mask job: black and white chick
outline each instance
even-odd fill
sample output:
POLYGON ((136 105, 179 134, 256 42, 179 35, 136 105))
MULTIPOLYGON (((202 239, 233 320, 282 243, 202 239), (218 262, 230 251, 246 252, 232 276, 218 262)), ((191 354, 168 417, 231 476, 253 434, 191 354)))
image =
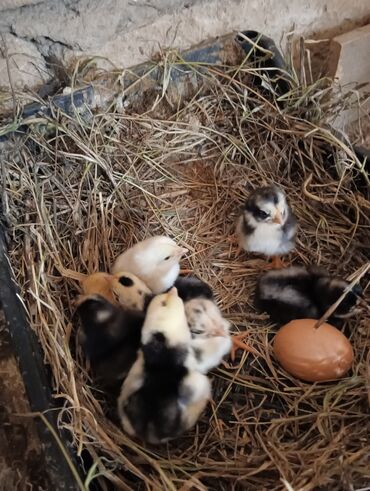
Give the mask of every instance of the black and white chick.
POLYGON ((141 329, 144 322, 146 308, 153 295, 148 287, 136 276, 127 272, 122 272, 115 275, 110 275, 106 273, 94 273, 83 280, 82 285, 83 294, 80 298, 77 305, 77 313, 80 319, 79 341, 87 358, 89 359, 95 383, 102 389, 111 392, 120 388, 123 379, 135 361, 140 344, 141 336, 141 329))
POLYGON ((196 370, 194 357, 190 347, 191 337, 185 314, 184 304, 177 294, 176 288, 172 288, 169 292, 157 296, 150 302, 142 331, 141 347, 137 359, 124 382, 118 402, 118 411, 123 428, 128 433, 150 443, 161 443, 177 437, 187 430, 194 426, 211 396, 211 386, 207 376, 196 370))
MULTIPOLYGON (((347 287, 349 283, 341 279, 334 277, 323 269, 316 266, 303 267, 293 266, 285 269, 270 271, 262 275, 258 281, 256 291, 256 305, 259 310, 266 312, 275 323, 284 324, 296 319, 307 318, 319 319, 331 305, 335 303, 347 287)), ((353 316, 358 312, 357 308, 361 297, 361 290, 360 286, 355 286, 347 295, 330 318, 331 322, 353 316)))
POLYGON ((206 373, 220 364, 223 358, 230 352, 232 344, 231 337, 229 332, 230 324, 223 316, 215 302, 212 290, 205 282, 193 276, 189 277, 185 277, 179 276, 173 285, 177 288, 179 297, 183 300, 185 308, 185 312, 192 338, 191 344, 197 364, 197 369, 203 373, 206 373))
POLYGON ((238 239, 239 247, 246 251, 260 253, 273 258, 272 266, 276 268, 282 267, 280 256, 287 254, 294 248, 297 227, 296 220, 288 203, 285 194, 282 189, 274 185, 259 188, 253 191, 245 202, 242 213, 238 220, 236 232, 238 239))
POLYGON ((123 380, 135 361, 140 344, 141 332, 145 317, 144 311, 130 310, 112 304, 100 295, 92 294, 81 298, 77 307, 77 313, 80 319, 79 341, 87 358, 90 362, 94 382, 99 388, 112 394, 117 395, 123 380))

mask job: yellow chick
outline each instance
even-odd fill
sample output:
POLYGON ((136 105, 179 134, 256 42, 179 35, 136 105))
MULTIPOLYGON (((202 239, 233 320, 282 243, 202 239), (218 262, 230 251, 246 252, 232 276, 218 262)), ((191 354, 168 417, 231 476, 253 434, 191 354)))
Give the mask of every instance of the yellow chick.
POLYGON ((195 369, 196 363, 190 346, 191 335, 187 324, 183 302, 178 296, 176 288, 172 288, 168 293, 156 296, 149 305, 142 331, 142 346, 137 359, 123 384, 121 394, 118 401, 118 410, 123 428, 128 433, 151 443, 161 443, 177 437, 195 424, 211 396, 211 387, 208 378, 195 369))

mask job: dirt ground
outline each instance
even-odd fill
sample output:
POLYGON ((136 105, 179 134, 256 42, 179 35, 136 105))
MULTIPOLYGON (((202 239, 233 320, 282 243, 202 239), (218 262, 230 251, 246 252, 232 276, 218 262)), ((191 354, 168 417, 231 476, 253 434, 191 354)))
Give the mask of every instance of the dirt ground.
POLYGON ((20 416, 30 412, 21 375, 15 358, 12 353, 12 349, 9 332, 6 327, 3 314, 0 310, 0 491, 22 491, 29 490, 35 491, 50 490, 45 471, 41 447, 34 421, 30 418, 20 416))

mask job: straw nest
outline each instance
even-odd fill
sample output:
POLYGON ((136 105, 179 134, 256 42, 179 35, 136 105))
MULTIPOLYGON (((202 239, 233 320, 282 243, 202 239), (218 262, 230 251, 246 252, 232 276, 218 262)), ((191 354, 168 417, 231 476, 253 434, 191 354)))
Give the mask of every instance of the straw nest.
MULTIPOLYGON (((248 82, 253 68, 245 62, 236 67, 208 67, 202 71, 190 65, 207 83, 205 88, 175 107, 167 97, 165 85, 152 112, 147 104, 144 112, 112 109, 97 111, 85 118, 57 113, 29 124, 29 131, 2 167, 4 206, 12 237, 10 256, 32 327, 36 331, 52 372, 55 396, 65 404, 59 423, 70 432, 79 456, 87 448, 93 460, 88 480, 104 477, 112 482, 115 489, 218 490, 245 489, 270 490, 357 489, 369 483, 368 396, 369 374, 369 311, 346 325, 355 354, 353 368, 346 378, 335 382, 307 384, 290 377, 274 360, 270 342, 276 328, 253 305, 253 293, 263 258, 250 255, 236 256, 234 243, 229 240, 241 204, 250 190, 265 183, 277 182, 285 191, 299 221, 298 243, 289 260, 295 264, 317 263, 343 278, 351 278, 367 264, 369 251, 370 205, 366 176, 345 138, 338 139, 330 129, 329 121, 339 108, 330 100, 330 86, 321 82, 310 85, 297 83, 283 103, 267 91, 259 91, 248 82), (182 266, 191 270, 213 286, 219 303, 235 332, 248 330, 248 341, 260 354, 242 353, 234 364, 228 361, 212 372, 213 400, 194 429, 175 441, 161 446, 145 446, 129 438, 105 416, 105 398, 92 387, 85 361, 76 342, 73 322, 74 300, 79 290, 78 282, 63 275, 63 268, 84 273, 109 269, 116 255, 144 237, 166 233, 191 251, 182 266)), ((366 292, 369 277, 365 277, 361 280, 366 292)))

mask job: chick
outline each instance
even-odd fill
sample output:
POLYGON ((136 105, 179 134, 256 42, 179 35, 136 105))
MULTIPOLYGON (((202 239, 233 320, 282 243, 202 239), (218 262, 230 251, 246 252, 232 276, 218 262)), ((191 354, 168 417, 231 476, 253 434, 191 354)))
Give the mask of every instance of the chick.
POLYGON ((96 294, 101 296, 109 302, 116 305, 117 301, 112 289, 112 277, 109 273, 98 272, 90 275, 82 279, 81 284, 82 290, 84 295, 96 294))
POLYGON ((155 236, 138 243, 126 251, 117 258, 112 268, 112 272, 127 271, 132 273, 139 277, 151 289, 153 293, 158 294, 168 290, 174 283, 179 273, 180 269, 179 263, 181 258, 187 251, 187 249, 180 247, 171 239, 165 236, 155 236))
POLYGON ((120 305, 124 308, 138 310, 144 310, 153 296, 152 292, 142 280, 130 272, 122 271, 114 275, 102 272, 94 273, 82 279, 81 284, 82 290, 84 295, 88 295, 93 294, 100 295, 109 302, 114 305, 120 305))
POLYGON ((210 300, 214 299, 213 291, 208 284, 194 276, 179 276, 176 280, 174 284, 178 291, 179 296, 183 301, 185 303, 190 300, 196 298, 204 298, 210 300))
POLYGON ((113 304, 100 295, 92 294, 80 297, 77 308, 77 313, 80 319, 81 327, 79 333, 79 340, 87 358, 89 359, 95 382, 99 387, 112 393, 119 388, 124 377, 135 361, 140 344, 142 326, 144 322, 145 314, 137 310, 129 310, 113 304))
MULTIPOLYGON (((307 318, 319 319, 340 296, 348 285, 346 281, 332 276, 324 270, 316 266, 299 267, 295 266, 280 270, 270 271, 259 277, 256 292, 256 304, 259 309, 268 313, 271 320, 282 325, 294 319, 307 318)), ((345 318, 355 314, 362 288, 356 286, 349 292, 333 314, 331 320, 345 318)))
POLYGON ((177 437, 195 424, 211 396, 211 389, 209 379, 194 368, 196 364, 190 347, 191 335, 187 324, 183 302, 178 296, 176 288, 172 288, 169 292, 155 297, 149 305, 142 332, 142 345, 137 359, 123 384, 118 403, 118 410, 123 428, 130 434, 151 443, 161 443, 177 437))
POLYGON ((268 256, 273 256, 272 266, 277 268, 282 266, 280 256, 288 253, 294 248, 296 232, 296 219, 287 203, 285 194, 279 187, 273 185, 256 189, 249 197, 245 203, 242 215, 239 218, 237 225, 237 234, 240 248, 252 252, 256 252, 264 254, 268 256))
POLYGON ((205 373, 219 365, 223 357, 230 352, 231 346, 231 340, 229 332, 230 325, 228 321, 224 319, 214 300, 213 293, 210 287, 203 281, 195 277, 179 277, 174 283, 179 295, 184 302, 186 318, 189 326, 192 338, 191 344, 197 364, 197 369, 203 373, 205 373))
POLYGON ((142 280, 135 275, 126 271, 120 272, 112 276, 111 288, 117 302, 124 308, 145 311, 150 301, 154 296, 152 292, 142 280))
POLYGON ((141 280, 131 273, 121 272, 115 275, 99 272, 88 276, 81 281, 83 293, 78 302, 77 313, 80 317, 81 327, 79 334, 80 343, 88 359, 89 358, 95 381, 100 387, 111 392, 120 387, 123 379, 134 362, 140 345, 141 331, 145 316, 144 312, 153 295, 148 287, 141 280))

